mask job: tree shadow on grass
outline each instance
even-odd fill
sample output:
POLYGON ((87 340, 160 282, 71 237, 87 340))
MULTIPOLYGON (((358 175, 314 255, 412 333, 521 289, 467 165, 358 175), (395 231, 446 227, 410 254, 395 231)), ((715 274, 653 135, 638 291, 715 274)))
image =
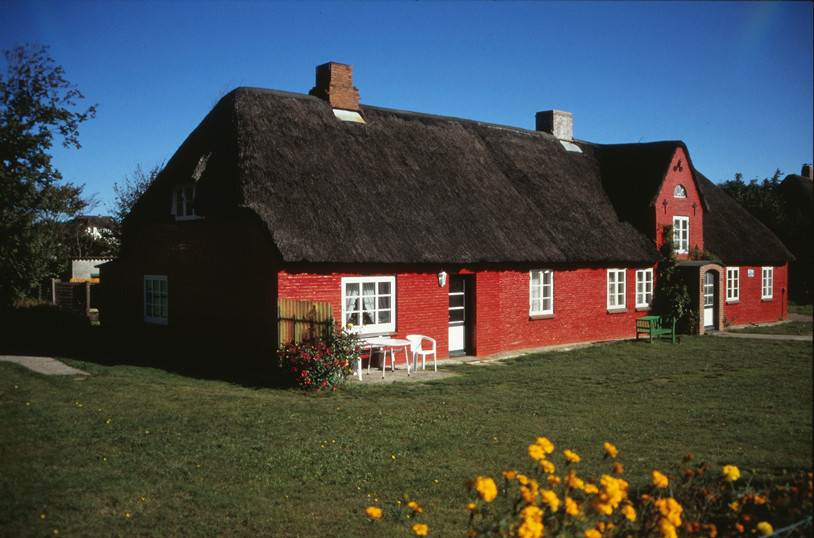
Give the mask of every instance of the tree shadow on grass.
POLYGON ((206 340, 177 342, 164 331, 127 331, 91 324, 87 317, 75 312, 50 305, 45 304, 22 308, 0 308, 0 326, 2 333, 0 340, 0 355, 43 356, 75 359, 106 366, 127 365, 155 368, 192 378, 224 381, 254 388, 286 388, 291 386, 286 375, 282 375, 276 364, 276 350, 258 351, 206 340))

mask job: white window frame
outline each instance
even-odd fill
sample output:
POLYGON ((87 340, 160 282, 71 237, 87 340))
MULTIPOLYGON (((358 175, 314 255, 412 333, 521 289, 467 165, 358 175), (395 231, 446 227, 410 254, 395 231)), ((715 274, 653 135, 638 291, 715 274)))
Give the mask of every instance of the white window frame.
POLYGON ((685 254, 689 252, 689 246, 690 242, 689 237, 689 217, 677 216, 673 216, 673 242, 677 253, 685 254))
POLYGON ((341 278, 342 294, 342 327, 347 327, 349 323, 353 323, 352 332, 357 332, 362 334, 394 332, 396 328, 396 276, 364 276, 360 277, 345 277, 341 278), (374 286, 374 293, 371 297, 373 301, 372 305, 364 303, 364 288, 366 284, 374 286), (386 311, 390 312, 390 322, 378 322, 380 314, 386 311), (371 312, 372 321, 365 323, 364 316, 365 312, 371 312), (389 284, 389 293, 381 293, 382 288, 381 284, 389 284), (380 299, 389 297, 389 306, 382 306, 380 299), (348 294, 349 288, 357 287, 357 295, 348 294), (354 305, 350 303, 355 299, 359 302, 354 305), (355 319, 349 319, 352 314, 355 319))
POLYGON ((773 299, 773 267, 762 267, 761 276, 761 298, 765 300, 773 299))
POLYGON ((172 206, 171 211, 176 220, 191 220, 199 218, 195 213, 194 204, 196 193, 196 187, 194 183, 188 184, 178 185, 173 189, 172 206))
POLYGON ((144 321, 148 323, 168 325, 168 278, 164 275, 145 275, 143 278, 143 301, 144 321), (155 283, 159 283, 159 289, 155 289, 155 283), (161 288, 161 283, 163 283, 163 291, 161 288))
POLYGON ((739 267, 728 267, 726 270, 726 302, 735 302, 739 301, 739 267))
POLYGON ((530 276, 529 299, 529 315, 533 316, 540 315, 553 315, 554 311, 554 272, 551 270, 530 270, 530 276))
POLYGON ((626 308, 626 269, 607 269, 607 306, 608 310, 616 310, 626 308))
POLYGON ((687 197, 687 193, 686 189, 683 185, 679 184, 675 187, 673 195, 675 199, 676 198, 682 199, 687 197))
POLYGON ((636 308, 648 308, 652 306, 653 294, 654 273, 652 268, 642 269, 636 271, 636 308))

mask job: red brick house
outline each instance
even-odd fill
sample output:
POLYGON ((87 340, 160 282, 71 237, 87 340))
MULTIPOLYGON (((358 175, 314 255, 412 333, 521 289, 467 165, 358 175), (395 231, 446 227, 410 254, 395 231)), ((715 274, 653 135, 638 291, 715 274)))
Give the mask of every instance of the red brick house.
POLYGON ((570 343, 635 337, 635 319, 650 311, 660 226, 673 225, 680 258, 694 280, 691 291, 702 315, 701 331, 722 328, 725 319, 742 323, 785 318, 788 251, 770 232, 696 170, 682 141, 602 146, 573 139, 571 114, 555 111, 539 112, 535 131, 460 119, 360 105, 350 66, 332 63, 317 67, 317 84, 308 95, 241 87, 223 98, 186 140, 125 220, 121 256, 102 268, 106 300, 101 311, 104 323, 155 328, 185 338, 215 338, 269 351, 276 346, 276 304, 279 297, 332 303, 335 317, 366 334, 425 334, 437 339, 440 357, 462 353, 484 356, 503 351, 570 343), (695 250, 714 253, 715 261, 696 262, 689 259, 695 250))

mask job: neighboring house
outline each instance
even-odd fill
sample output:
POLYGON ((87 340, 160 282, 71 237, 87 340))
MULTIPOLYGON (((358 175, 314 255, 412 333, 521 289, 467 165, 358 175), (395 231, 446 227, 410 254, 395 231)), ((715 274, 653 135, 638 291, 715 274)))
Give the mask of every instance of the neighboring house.
POLYGON ((701 331, 723 328, 725 318, 743 323, 776 320, 786 316, 787 262, 793 257, 774 235, 693 168, 687 147, 680 141, 602 146, 573 139, 571 114, 555 111, 537 113, 537 131, 454 118, 359 105, 351 66, 331 63, 317 67, 317 84, 310 95, 241 87, 223 98, 182 145, 125 220, 120 258, 102 266, 105 323, 149 326, 192 341, 215 339, 245 344, 270 356, 276 344, 277 298, 330 302, 338 320, 365 334, 424 334, 437 339, 439 356, 466 354, 485 356, 498 352, 559 344, 635 337, 635 319, 648 313, 652 299, 661 225, 673 225, 680 261, 696 279, 690 291, 702 317, 701 331), (714 253, 716 261, 690 261, 694 249, 714 253))
POLYGON ((100 257, 96 258, 72 258, 71 263, 71 273, 70 282, 81 282, 85 281, 98 282, 100 277, 100 271, 99 266, 113 259, 110 257, 100 257))
POLYGON ((101 239, 110 236, 116 225, 112 216, 92 215, 80 215, 71 220, 83 227, 86 233, 94 239, 101 239))

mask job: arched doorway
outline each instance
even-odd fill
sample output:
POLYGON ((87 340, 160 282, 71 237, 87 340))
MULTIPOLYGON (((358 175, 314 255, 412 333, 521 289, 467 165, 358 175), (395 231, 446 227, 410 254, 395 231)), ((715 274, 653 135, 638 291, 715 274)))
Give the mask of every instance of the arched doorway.
POLYGON ((719 273, 713 270, 709 270, 704 273, 703 288, 703 307, 702 322, 705 331, 718 329, 718 325, 719 285, 719 273))

